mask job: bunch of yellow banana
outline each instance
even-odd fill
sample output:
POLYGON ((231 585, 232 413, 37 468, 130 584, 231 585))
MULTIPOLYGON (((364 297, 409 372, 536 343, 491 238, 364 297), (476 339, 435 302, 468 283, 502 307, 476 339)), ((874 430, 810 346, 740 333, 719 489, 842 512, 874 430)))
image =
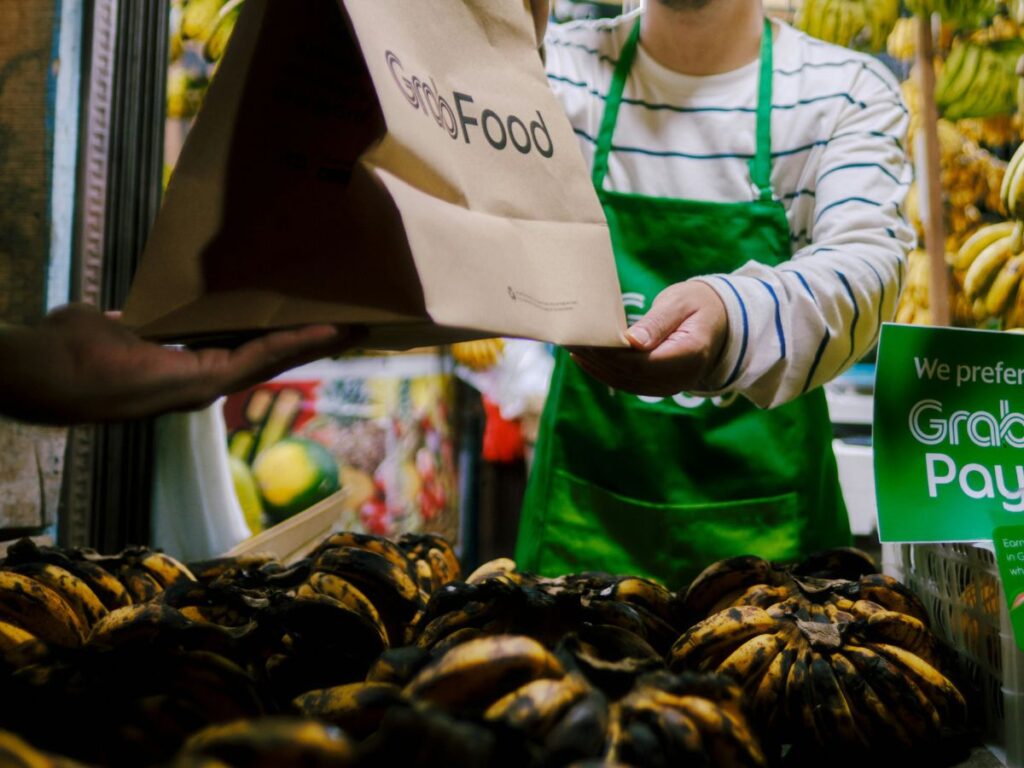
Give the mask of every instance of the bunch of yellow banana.
POLYGON ((1017 37, 984 44, 964 39, 954 44, 937 78, 935 96, 940 113, 950 120, 1008 114, 1014 111, 1018 84, 1015 72, 1016 62, 1024 50, 1024 41, 1017 37))
POLYGON ((452 356, 456 363, 467 367, 474 371, 482 371, 493 367, 500 360, 504 350, 504 340, 500 338, 485 339, 454 343, 451 347, 452 356))
POLYGON ((996 15, 997 7, 995 0, 908 0, 907 5, 908 10, 914 15, 931 17, 937 13, 944 21, 970 27, 978 26, 996 15))
POLYGON ((916 17, 904 17, 896 20, 886 42, 886 51, 888 55, 896 59, 903 60, 913 59, 916 53, 917 41, 917 26, 916 17))
POLYGON ((797 27, 814 37, 843 46, 860 48, 872 51, 880 51, 885 48, 886 42, 899 18, 899 0, 804 0, 795 22, 797 27))
POLYGON ((983 325, 994 319, 1011 328, 1017 318, 1017 296, 1024 259, 1024 223, 1005 221, 981 227, 965 241, 955 256, 952 265, 955 284, 961 285, 964 298, 970 308, 975 325, 983 325))

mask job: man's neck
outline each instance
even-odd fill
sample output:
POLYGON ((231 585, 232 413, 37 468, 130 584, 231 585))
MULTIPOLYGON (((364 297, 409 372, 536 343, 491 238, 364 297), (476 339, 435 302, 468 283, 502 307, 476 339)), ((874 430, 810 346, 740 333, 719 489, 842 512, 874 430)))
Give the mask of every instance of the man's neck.
POLYGON ((758 57, 763 29, 763 12, 758 0, 712 0, 700 9, 672 10, 657 0, 648 0, 642 23, 641 42, 645 52, 665 68, 687 75, 702 76, 728 72, 750 63, 758 57))

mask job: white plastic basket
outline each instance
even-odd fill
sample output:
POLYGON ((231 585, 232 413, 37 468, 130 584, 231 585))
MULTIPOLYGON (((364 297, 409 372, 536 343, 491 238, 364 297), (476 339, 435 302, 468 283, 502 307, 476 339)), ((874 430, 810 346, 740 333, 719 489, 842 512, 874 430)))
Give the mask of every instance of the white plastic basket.
POLYGON ((977 718, 984 728, 983 735, 991 751, 1009 768, 1024 768, 1024 655, 1015 644, 993 550, 983 545, 958 543, 954 544, 882 544, 883 570, 909 586, 923 601, 930 615, 934 631, 960 654, 962 683, 975 693, 970 699, 983 707, 977 718))

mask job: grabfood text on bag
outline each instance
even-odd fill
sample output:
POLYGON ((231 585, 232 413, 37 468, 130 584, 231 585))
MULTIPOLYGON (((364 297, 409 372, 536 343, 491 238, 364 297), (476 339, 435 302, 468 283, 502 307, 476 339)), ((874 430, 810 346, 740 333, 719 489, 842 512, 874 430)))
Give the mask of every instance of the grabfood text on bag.
POLYGON ((417 110, 421 110, 447 132, 453 140, 462 136, 467 145, 480 135, 493 149, 501 151, 511 148, 525 155, 535 151, 544 158, 551 158, 554 153, 553 143, 541 112, 536 110, 536 119, 529 122, 515 115, 503 117, 489 107, 481 110, 471 95, 453 90, 451 101, 440 94, 432 78, 429 82, 415 75, 407 74, 398 56, 389 50, 385 55, 390 72, 408 103, 417 110))

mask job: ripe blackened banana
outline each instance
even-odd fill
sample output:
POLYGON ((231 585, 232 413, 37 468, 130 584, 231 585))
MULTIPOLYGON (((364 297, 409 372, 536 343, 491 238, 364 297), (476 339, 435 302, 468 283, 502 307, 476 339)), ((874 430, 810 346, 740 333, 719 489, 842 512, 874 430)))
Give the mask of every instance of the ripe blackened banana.
POLYGON ((764 584, 757 584, 748 588, 732 600, 730 606, 752 605, 767 609, 792 597, 796 594, 795 588, 787 584, 775 586, 764 584))
POLYGON ((88 629, 70 606, 58 593, 27 576, 9 571, 0 571, 0 619, 24 629, 45 642, 64 647, 76 647, 82 644, 88 629))
POLYGON ((377 659, 368 671, 366 677, 367 682, 389 683, 402 687, 408 684, 421 669, 433 660, 433 655, 425 649, 413 645, 386 649, 377 659))
POLYGON ((364 615, 375 624, 383 626, 380 615, 373 603, 352 583, 331 573, 325 572, 315 572, 309 578, 308 585, 313 591, 335 599, 343 605, 364 615))
POLYGON ((117 576, 131 596, 133 603, 143 603, 154 599, 163 592, 163 588, 157 580, 147 571, 140 568, 135 568, 125 564, 118 571, 117 576))
POLYGON ((22 628, 4 621, 0 621, 0 658, 6 657, 8 653, 12 651, 25 643, 34 641, 36 638, 33 634, 22 628))
POLYGON ((871 643, 871 649, 885 657, 902 671, 904 675, 914 682, 939 712, 945 726, 960 728, 966 721, 966 702, 956 686, 935 667, 919 655, 895 645, 883 643, 871 643))
POLYGON ((515 561, 509 558, 498 558, 482 564, 468 576, 465 580, 468 584, 478 584, 491 578, 514 572, 518 569, 515 561))
POLYGON ((422 605, 420 588, 405 566, 396 564, 381 554, 353 547, 325 549, 314 561, 314 571, 323 571, 331 573, 352 583, 370 600, 377 609, 387 629, 389 638, 393 638, 397 641, 403 637, 404 627, 422 605))
POLYGON ((430 549, 437 549, 447 562, 447 570, 453 581, 459 579, 461 575, 461 567, 451 543, 445 538, 436 534, 428 533, 417 534, 407 533, 400 537, 398 544, 406 553, 420 559, 426 559, 430 549))
POLYGON ((33 563, 11 566, 8 570, 25 575, 57 592, 77 614, 83 626, 89 628, 107 613, 107 609, 86 583, 67 570, 59 566, 47 563, 33 563))
POLYGON ((741 606, 731 608, 713 615, 702 621, 683 634, 672 647, 670 661, 673 670, 696 668, 703 660, 723 653, 727 653, 755 635, 776 632, 779 628, 779 621, 757 606, 741 606))
POLYGON ((837 683, 848 704, 862 744, 883 746, 889 744, 903 747, 909 747, 913 741, 902 725, 889 713, 883 701, 857 669, 842 653, 832 654, 830 661, 837 683))
POLYGON ((675 706, 698 726, 706 750, 714 765, 743 766, 766 766, 767 761, 758 741, 741 717, 728 709, 700 696, 676 696, 675 706))
POLYGON ((794 636, 793 640, 784 647, 774 658, 751 696, 751 709, 758 721, 765 723, 767 728, 772 728, 780 719, 780 713, 784 708, 786 685, 790 669, 798 654, 802 638, 798 639, 794 636))
POLYGON ((714 605, 725 595, 736 590, 758 583, 771 583, 772 567, 770 563, 756 556, 742 556, 719 561, 709 566, 697 576, 686 591, 683 601, 684 605, 693 615, 703 618, 714 605))
POLYGON ((609 718, 608 703, 605 697, 601 692, 591 689, 567 709, 545 736, 544 747, 552 765, 567 765, 575 761, 596 758, 604 750, 609 718))
POLYGON ((928 626, 929 620, 927 612, 920 600, 911 590, 894 578, 885 574, 872 574, 863 577, 850 585, 856 598, 872 601, 890 610, 910 615, 928 626))
POLYGON ((66 566, 68 570, 87 584, 91 590, 109 611, 132 604, 131 596, 117 577, 101 566, 85 561, 76 561, 66 566))
POLYGON ((458 571, 453 571, 449 560, 441 550, 435 547, 431 547, 427 552, 426 558, 430 565, 434 576, 434 580, 438 587, 451 582, 458 576, 458 571))
POLYGON ((544 678, 530 681, 491 704, 484 713, 485 719, 499 722, 538 737, 545 735, 567 709, 586 694, 589 688, 585 680, 577 674, 568 674, 561 678, 544 678))
POLYGON ((189 620, 173 607, 154 602, 150 603, 130 605, 111 611, 93 626, 88 641, 90 645, 107 646, 114 648, 141 643, 179 631, 189 626, 189 620))
POLYGON ((810 674, 809 681, 815 705, 814 713, 815 733, 820 746, 825 747, 841 745, 845 747, 856 746, 866 747, 870 745, 862 741, 846 698, 842 691, 834 674, 830 661, 817 652, 812 652, 809 670, 810 674))
POLYGON ((482 705, 532 679, 564 676, 565 671, 557 659, 538 642, 525 636, 499 635, 469 641, 448 651, 439 659, 421 670, 404 690, 408 696, 433 702, 446 707, 472 707, 482 705))
POLYGON ((299 713, 337 726, 358 739, 363 739, 376 730, 391 707, 407 705, 398 686, 385 683, 362 682, 316 690, 302 694, 293 701, 293 706, 299 713))
POLYGON ((717 668, 718 673, 729 675, 738 681, 741 685, 763 673, 774 660, 777 654, 781 652, 784 642, 782 633, 766 634, 757 635, 746 641, 728 656, 717 668))
POLYGON ((898 719, 916 743, 928 743, 937 736, 941 723, 939 713, 917 685, 887 659, 868 648, 849 644, 842 651, 843 655, 850 660, 887 707, 892 716, 898 719))
POLYGON ((182 756, 194 758, 200 756, 222 759, 233 765, 244 765, 253 768, 272 768, 276 766, 348 766, 355 762, 353 743, 338 729, 311 720, 280 716, 275 716, 211 726, 190 737, 184 746, 182 756))
POLYGON ((333 534, 323 541, 313 552, 311 556, 314 560, 326 550, 347 547, 353 547, 380 555, 397 567, 409 572, 409 561, 404 551, 397 544, 386 538, 379 536, 348 531, 333 534))
POLYGON ((868 638, 901 647, 913 653, 932 664, 937 662, 935 637, 923 623, 910 615, 882 609, 867 617, 865 621, 865 633, 868 638))
POLYGON ((432 648, 446 637, 460 630, 467 628, 479 628, 488 622, 497 617, 499 613, 498 606, 492 602, 487 603, 474 601, 467 604, 460 609, 451 611, 436 618, 425 626, 416 641, 416 646, 427 649, 432 648))
POLYGON ((613 586, 601 591, 600 596, 606 597, 637 605, 656 615, 664 621, 671 624, 674 620, 671 609, 672 593, 662 585, 652 580, 636 577, 628 577, 620 580, 613 586))
POLYGON ((188 567, 176 559, 161 552, 152 552, 141 558, 138 562, 139 567, 146 571, 159 584, 162 589, 166 589, 176 584, 179 580, 196 581, 196 577, 192 574, 188 567))

